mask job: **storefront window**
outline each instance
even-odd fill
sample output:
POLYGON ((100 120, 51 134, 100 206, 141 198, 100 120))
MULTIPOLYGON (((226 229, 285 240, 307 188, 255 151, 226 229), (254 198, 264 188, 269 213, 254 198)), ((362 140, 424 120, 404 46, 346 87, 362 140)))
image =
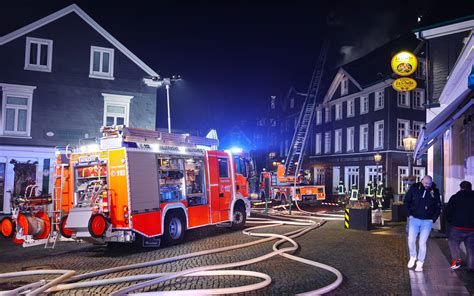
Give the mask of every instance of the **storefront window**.
POLYGON ((29 188, 33 188, 29 185, 35 185, 36 181, 36 170, 37 162, 18 162, 13 159, 9 162, 14 165, 14 183, 12 192, 12 196, 23 196, 27 193, 30 194, 30 191, 26 192, 26 189, 30 186, 29 188))

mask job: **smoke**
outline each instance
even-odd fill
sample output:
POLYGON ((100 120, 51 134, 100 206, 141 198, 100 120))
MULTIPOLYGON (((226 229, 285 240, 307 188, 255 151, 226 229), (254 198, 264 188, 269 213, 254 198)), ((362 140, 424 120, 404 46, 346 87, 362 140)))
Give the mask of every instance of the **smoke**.
POLYGON ((339 50, 340 58, 336 65, 345 64, 363 56, 392 39, 397 31, 397 17, 396 13, 388 11, 368 11, 361 15, 351 15, 344 17, 341 26, 340 45, 339 50))

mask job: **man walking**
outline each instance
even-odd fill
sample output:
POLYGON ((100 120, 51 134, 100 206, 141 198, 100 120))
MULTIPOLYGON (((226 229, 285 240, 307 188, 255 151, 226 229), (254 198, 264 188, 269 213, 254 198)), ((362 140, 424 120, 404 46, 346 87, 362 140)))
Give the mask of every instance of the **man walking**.
POLYGON ((462 260, 460 254, 460 243, 464 241, 467 253, 467 265, 469 269, 474 270, 474 260, 473 256, 474 250, 474 193, 472 190, 472 184, 467 181, 460 182, 460 191, 451 197, 446 208, 446 217, 447 221, 450 225, 448 240, 452 262, 451 269, 455 270, 462 266, 462 260))
POLYGON ((408 264, 407 263, 408 268, 412 268, 416 265, 415 271, 423 271, 423 265, 426 255, 426 243, 432 228, 432 224, 437 220, 440 214, 441 204, 439 191, 434 185, 431 176, 426 175, 420 182, 413 184, 405 195, 404 200, 404 208, 406 213, 409 218, 408 223, 408 245, 410 256, 408 264), (419 236, 419 250, 417 254, 416 241, 418 234, 419 236))

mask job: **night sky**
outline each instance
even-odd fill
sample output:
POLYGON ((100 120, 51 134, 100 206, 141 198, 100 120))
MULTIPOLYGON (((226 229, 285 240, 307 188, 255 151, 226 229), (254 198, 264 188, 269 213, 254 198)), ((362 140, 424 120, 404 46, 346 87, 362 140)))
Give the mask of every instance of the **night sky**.
MULTIPOLYGON (((163 77, 179 74, 185 78, 171 87, 172 128, 204 132, 216 127, 221 138, 232 126, 240 124, 242 120, 253 121, 272 95, 282 98, 292 84, 302 91, 306 91, 322 39, 328 33, 332 40, 332 58, 329 64, 334 67, 366 53, 400 34, 406 33, 418 25, 417 16, 423 15, 422 24, 453 18, 474 13, 473 1, 415 1, 320 1, 156 1, 2 1, 2 17, 0 21, 0 36, 73 3, 77 4, 102 26, 163 77), (328 19, 333 26, 328 30, 328 19)), ((158 98, 161 109, 158 115, 159 127, 166 127, 165 89, 160 89, 158 98)))

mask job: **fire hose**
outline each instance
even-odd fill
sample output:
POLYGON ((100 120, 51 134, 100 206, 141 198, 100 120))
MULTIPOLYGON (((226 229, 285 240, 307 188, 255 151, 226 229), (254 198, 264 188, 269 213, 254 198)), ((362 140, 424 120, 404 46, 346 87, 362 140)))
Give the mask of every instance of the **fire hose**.
MULTIPOLYGON (((296 218, 286 215, 279 215, 280 220, 274 220, 258 218, 249 218, 248 223, 258 225, 244 230, 244 234, 251 236, 264 238, 256 241, 230 246, 191 253, 163 259, 105 269, 74 276, 72 276, 73 271, 69 271, 61 277, 57 278, 38 288, 39 282, 23 286, 15 290, 5 291, 9 293, 19 290, 24 291, 29 290, 29 295, 36 295, 42 292, 51 292, 81 288, 106 285, 132 281, 143 280, 147 281, 132 285, 114 292, 110 295, 124 295, 130 292, 180 277, 197 276, 228 276, 237 275, 260 278, 264 280, 255 284, 228 288, 170 291, 162 291, 158 294, 217 294, 242 293, 261 289, 271 284, 271 277, 261 272, 238 270, 229 270, 227 269, 258 263, 278 255, 292 260, 329 271, 336 276, 336 280, 327 286, 301 294, 302 295, 319 295, 335 289, 342 283, 342 275, 336 268, 317 262, 292 255, 293 252, 297 250, 299 246, 294 239, 324 224, 324 220, 314 217, 304 217, 307 219, 296 218), (273 251, 259 257, 237 262, 198 267, 171 273, 165 273, 145 274, 83 282, 79 281, 107 274, 128 270, 153 266, 177 261, 194 257, 244 248, 271 241, 277 239, 279 240, 273 244, 273 251), (302 228, 283 234, 255 232, 257 230, 284 225, 303 226, 302 228), (278 248, 285 242, 290 243, 290 247, 278 248)), ((10 273, 8 274, 0 274, 0 278, 11 277, 20 273, 10 273)), ((55 271, 60 274, 65 271, 55 271)))

